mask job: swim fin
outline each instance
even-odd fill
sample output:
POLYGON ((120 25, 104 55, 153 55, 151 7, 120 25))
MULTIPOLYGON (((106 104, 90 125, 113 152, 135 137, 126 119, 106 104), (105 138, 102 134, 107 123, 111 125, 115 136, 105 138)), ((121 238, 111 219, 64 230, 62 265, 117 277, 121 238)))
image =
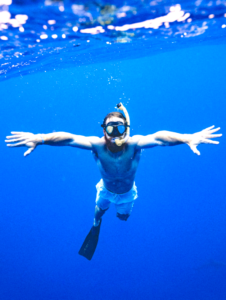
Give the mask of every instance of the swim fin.
POLYGON ((101 218, 98 226, 92 226, 92 227, 86 238, 81 247, 78 253, 83 256, 89 260, 91 260, 93 256, 97 246, 99 237, 100 228, 102 220, 101 218))

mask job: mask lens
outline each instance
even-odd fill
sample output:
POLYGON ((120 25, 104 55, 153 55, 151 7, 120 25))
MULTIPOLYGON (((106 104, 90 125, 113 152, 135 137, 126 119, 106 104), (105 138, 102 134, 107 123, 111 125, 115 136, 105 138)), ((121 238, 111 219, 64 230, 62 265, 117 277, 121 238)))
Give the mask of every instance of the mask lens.
POLYGON ((110 134, 113 132, 114 127, 109 125, 106 127, 106 130, 109 135, 110 134))
POLYGON ((118 126, 117 126, 119 133, 122 134, 125 132, 125 126, 124 125, 120 125, 118 126))

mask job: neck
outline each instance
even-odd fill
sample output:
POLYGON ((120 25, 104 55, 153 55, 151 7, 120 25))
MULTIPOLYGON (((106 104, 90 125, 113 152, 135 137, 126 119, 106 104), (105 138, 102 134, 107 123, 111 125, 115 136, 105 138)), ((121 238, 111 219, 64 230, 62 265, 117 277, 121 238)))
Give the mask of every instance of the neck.
POLYGON ((118 146, 114 143, 111 143, 105 136, 106 145, 108 150, 113 153, 117 153, 121 151, 125 148, 125 144, 121 145, 123 146, 118 146))

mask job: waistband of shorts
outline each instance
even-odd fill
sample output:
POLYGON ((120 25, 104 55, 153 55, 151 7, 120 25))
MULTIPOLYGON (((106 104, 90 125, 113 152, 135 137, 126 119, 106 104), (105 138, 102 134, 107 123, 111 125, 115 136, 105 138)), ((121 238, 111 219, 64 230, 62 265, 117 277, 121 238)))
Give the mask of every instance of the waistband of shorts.
POLYGON ((115 193, 109 190, 105 187, 103 179, 101 179, 99 183, 101 183, 104 188, 105 189, 110 193, 116 195, 125 195, 130 192, 135 188, 136 188, 135 182, 134 180, 132 188, 128 191, 124 193, 115 193))

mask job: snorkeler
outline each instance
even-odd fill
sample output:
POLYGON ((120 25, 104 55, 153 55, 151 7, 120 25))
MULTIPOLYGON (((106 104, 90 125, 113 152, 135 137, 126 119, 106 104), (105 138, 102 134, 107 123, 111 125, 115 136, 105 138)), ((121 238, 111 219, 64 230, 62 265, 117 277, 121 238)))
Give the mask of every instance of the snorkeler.
POLYGON ((105 118, 102 125, 104 136, 100 138, 98 137, 88 137, 62 132, 57 132, 46 134, 35 134, 23 132, 11 132, 12 136, 7 136, 7 146, 12 147, 20 147, 25 146, 29 149, 24 153, 24 157, 28 155, 39 145, 64 146, 70 146, 92 151, 95 160, 99 168, 102 178, 96 186, 97 192, 94 219, 93 225, 80 250, 79 254, 91 260, 97 246, 102 218, 104 214, 109 208, 112 202, 115 204, 118 219, 126 221, 131 214, 135 199, 138 197, 137 192, 137 188, 134 181, 141 154, 141 150, 158 146, 173 146, 183 144, 187 144, 195 154, 200 155, 200 153, 197 149, 198 144, 219 144, 219 142, 210 139, 219 137, 223 134, 213 134, 221 129, 212 126, 194 134, 182 134, 166 131, 161 131, 145 136, 140 135, 130 136, 130 122, 128 113, 125 107, 121 103, 116 106, 124 112, 125 116, 119 112, 113 112, 108 114, 105 118))

